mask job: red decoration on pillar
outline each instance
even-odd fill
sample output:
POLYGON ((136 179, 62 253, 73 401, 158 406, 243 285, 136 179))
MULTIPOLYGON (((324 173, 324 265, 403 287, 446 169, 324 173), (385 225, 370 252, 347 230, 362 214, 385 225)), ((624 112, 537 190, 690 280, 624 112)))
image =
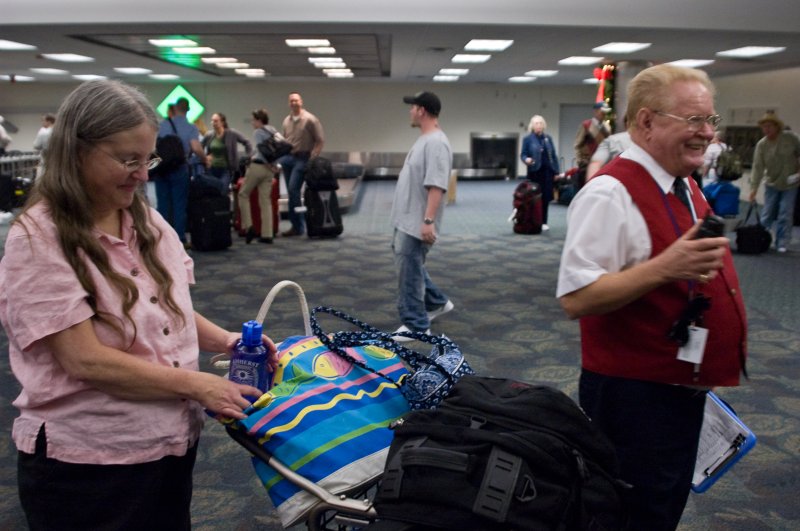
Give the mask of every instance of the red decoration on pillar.
POLYGON ((606 81, 611 78, 614 67, 613 65, 604 65, 601 67, 595 68, 593 72, 595 78, 599 80, 598 86, 598 90, 596 98, 596 103, 605 102, 605 97, 606 81))

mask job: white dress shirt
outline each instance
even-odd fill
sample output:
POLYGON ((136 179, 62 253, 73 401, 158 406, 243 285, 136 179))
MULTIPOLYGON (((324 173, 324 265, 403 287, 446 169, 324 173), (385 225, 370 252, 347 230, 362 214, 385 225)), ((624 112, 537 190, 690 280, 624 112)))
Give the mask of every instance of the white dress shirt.
MULTIPOLYGON (((594 282, 603 274, 617 272, 650 259, 652 247, 648 229, 641 213, 623 184, 611 175, 599 175, 588 182, 575 197, 569 207, 567 215, 567 234, 562 253, 556 296, 559 297, 582 288, 594 282)), ((665 194, 671 192, 675 177, 666 172, 645 150, 634 144, 619 156, 633 161, 643 166, 665 194)), ((691 196, 687 178, 683 178, 691 196)))

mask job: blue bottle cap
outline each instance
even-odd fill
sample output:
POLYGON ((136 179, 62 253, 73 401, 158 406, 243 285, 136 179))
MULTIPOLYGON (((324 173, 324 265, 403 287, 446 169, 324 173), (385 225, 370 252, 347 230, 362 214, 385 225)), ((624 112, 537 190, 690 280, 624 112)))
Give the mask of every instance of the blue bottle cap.
POLYGON ((262 344, 262 326, 258 321, 252 320, 244 323, 242 330, 242 343, 249 347, 254 347, 262 344))

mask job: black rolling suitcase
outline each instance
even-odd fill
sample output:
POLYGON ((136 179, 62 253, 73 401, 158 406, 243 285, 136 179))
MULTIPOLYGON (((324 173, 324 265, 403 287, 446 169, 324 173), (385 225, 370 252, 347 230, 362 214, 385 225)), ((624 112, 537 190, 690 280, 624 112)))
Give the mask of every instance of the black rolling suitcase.
POLYGON ((305 217, 308 237, 336 237, 344 231, 336 191, 339 187, 338 182, 333 173, 331 161, 322 157, 316 157, 310 161, 307 167, 305 177, 306 185, 304 193, 304 203, 306 210, 305 217))
POLYGON ((226 249, 232 245, 231 228, 231 210, 230 199, 226 196, 205 196, 197 199, 191 206, 189 223, 192 249, 199 251, 212 251, 226 249))

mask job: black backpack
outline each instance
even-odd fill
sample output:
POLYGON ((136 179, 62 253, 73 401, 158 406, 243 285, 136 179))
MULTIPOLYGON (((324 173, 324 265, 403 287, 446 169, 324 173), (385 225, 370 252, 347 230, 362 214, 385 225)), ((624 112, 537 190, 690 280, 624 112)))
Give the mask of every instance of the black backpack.
POLYGON ((312 159, 307 163, 304 177, 307 188, 316 191, 334 191, 339 189, 338 181, 334 175, 331 160, 319 156, 312 159))
POLYGON ((514 191, 513 200, 514 215, 512 216, 513 220, 513 232, 521 234, 539 234, 542 230, 542 216, 541 193, 538 183, 526 181, 519 184, 514 191))
POLYGON ((172 120, 168 119, 171 126, 175 134, 159 137, 156 141, 156 153, 162 159, 161 162, 152 172, 157 176, 162 176, 175 170, 186 163, 186 154, 184 149, 183 142, 179 136, 172 120))
POLYGON ((379 518, 438 528, 480 531, 617 530, 624 527, 625 520, 619 493, 628 486, 618 478, 618 465, 613 448, 574 401, 557 389, 506 379, 466 376, 455 385, 449 397, 435 410, 414 411, 396 423, 385 471, 375 502, 379 518))

